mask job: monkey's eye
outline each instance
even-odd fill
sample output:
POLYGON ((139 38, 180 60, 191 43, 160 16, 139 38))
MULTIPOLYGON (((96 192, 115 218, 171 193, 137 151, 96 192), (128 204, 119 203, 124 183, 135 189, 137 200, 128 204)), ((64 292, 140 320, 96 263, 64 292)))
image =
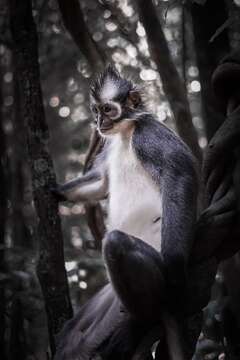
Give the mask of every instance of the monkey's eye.
POLYGON ((104 104, 102 107, 102 109, 103 113, 111 118, 115 118, 118 117, 119 113, 118 108, 115 106, 111 104, 104 104))
POLYGON ((110 113, 112 110, 112 109, 111 105, 105 104, 103 107, 103 112, 106 114, 110 113))

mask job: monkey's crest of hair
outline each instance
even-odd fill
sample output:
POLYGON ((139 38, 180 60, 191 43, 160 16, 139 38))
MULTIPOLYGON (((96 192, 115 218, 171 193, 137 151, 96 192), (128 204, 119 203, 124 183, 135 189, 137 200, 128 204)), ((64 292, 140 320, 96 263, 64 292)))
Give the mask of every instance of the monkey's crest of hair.
POLYGON ((90 87, 90 96, 99 101, 101 97, 101 93, 104 88, 108 81, 109 82, 113 85, 115 92, 114 97, 121 99, 122 98, 126 97, 130 90, 135 90, 136 86, 132 83, 133 82, 122 77, 115 67, 113 65, 109 64, 97 77, 93 82, 90 87))

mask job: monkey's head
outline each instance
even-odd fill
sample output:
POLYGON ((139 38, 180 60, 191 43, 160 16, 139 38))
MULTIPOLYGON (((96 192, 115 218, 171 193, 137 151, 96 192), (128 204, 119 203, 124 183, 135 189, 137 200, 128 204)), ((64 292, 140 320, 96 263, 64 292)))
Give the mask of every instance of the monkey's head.
POLYGON ((137 120, 137 116, 143 110, 143 105, 140 92, 132 82, 121 77, 119 73, 113 66, 109 65, 97 78, 93 83, 90 89, 90 99, 91 107, 97 128, 101 135, 112 135, 117 133, 124 132, 132 127, 135 120, 137 120))

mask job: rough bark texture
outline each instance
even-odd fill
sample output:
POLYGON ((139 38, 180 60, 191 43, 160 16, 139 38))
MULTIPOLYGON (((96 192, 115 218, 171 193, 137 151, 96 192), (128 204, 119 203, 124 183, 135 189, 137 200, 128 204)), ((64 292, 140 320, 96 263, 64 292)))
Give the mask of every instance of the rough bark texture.
POLYGON ((208 0, 204 6, 193 3, 191 7, 191 12, 195 44, 197 63, 199 71, 199 77, 202 91, 201 92, 203 117, 208 140, 211 139, 218 128, 224 120, 224 114, 221 113, 221 103, 215 96, 212 89, 210 80, 213 72, 224 55, 225 56, 229 51, 229 46, 228 35, 226 31, 223 32, 211 42, 209 41, 219 27, 226 21, 228 15, 225 6, 224 0, 208 0))
POLYGON ((164 91, 166 95, 175 118, 176 126, 179 134, 192 150, 196 157, 201 161, 202 156, 198 141, 196 132, 192 123, 190 110, 185 87, 172 60, 170 52, 159 20, 156 13, 152 0, 147 1, 143 0, 135 0, 138 8, 140 20, 141 20, 145 29, 148 41, 149 49, 152 58, 156 63, 162 82, 164 91))
POLYGON ((89 63, 91 67, 94 71, 98 71, 103 65, 105 61, 105 58, 103 53, 99 51, 98 47, 94 40, 93 40, 84 20, 84 16, 79 2, 78 0, 70 0, 72 1, 64 0, 58 0, 59 7, 61 12, 64 24, 67 29, 71 35, 74 41, 86 58, 89 63))
POLYGON ((25 185, 24 180, 24 161, 27 155, 26 146, 26 136, 22 113, 21 112, 19 85, 17 79, 14 80, 14 100, 13 129, 12 136, 10 136, 10 140, 14 156, 12 156, 10 161, 11 181, 11 192, 10 196, 12 209, 11 219, 12 239, 14 246, 23 246, 29 249, 34 247, 34 240, 28 228, 25 223, 25 219, 23 213, 24 189, 25 185))
MULTIPOLYGON (((5 228, 6 220, 7 202, 6 191, 7 193, 6 182, 6 175, 4 169, 6 168, 5 164, 6 160, 5 143, 5 135, 3 129, 2 103, 2 94, 0 88, 0 273, 4 273, 6 269, 5 268, 5 248, 4 250, 5 242, 5 228)), ((5 343, 4 339, 5 333, 5 296, 4 285, 3 281, 0 285, 0 346, 0 358, 5 360, 5 343)), ((0 81, 2 81, 2 73, 0 68, 0 81)))
POLYGON ((45 304, 47 313, 51 348, 53 353, 55 350, 55 336, 63 326, 64 322, 72 316, 72 310, 69 295, 66 273, 64 265, 63 242, 60 219, 58 213, 58 203, 49 189, 56 184, 52 161, 49 155, 48 148, 49 135, 44 112, 39 76, 38 54, 38 50, 37 46, 38 42, 36 30, 32 15, 31 1, 27 0, 23 2, 19 2, 15 0, 10 0, 11 29, 14 43, 14 56, 20 89, 22 109, 25 123, 28 130, 27 137, 29 162, 32 173, 32 181, 34 202, 38 220, 39 257, 37 271, 45 300, 45 304))

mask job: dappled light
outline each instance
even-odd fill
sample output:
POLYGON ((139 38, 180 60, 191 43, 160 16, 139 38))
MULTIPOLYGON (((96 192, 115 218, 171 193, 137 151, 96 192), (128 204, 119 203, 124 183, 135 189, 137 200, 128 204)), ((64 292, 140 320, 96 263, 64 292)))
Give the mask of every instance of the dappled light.
MULTIPOLYGON (((65 357, 54 358, 57 335, 67 320, 112 278, 101 251, 110 230, 109 205, 109 190, 100 198, 86 199, 89 191, 95 191, 91 176, 89 189, 74 204, 69 189, 60 186, 89 172, 106 159, 108 167, 111 162, 101 147, 112 142, 104 134, 111 130, 111 125, 100 128, 100 117, 110 117, 109 113, 117 114, 112 123, 123 120, 119 114, 126 114, 129 122, 133 113, 137 124, 150 111, 164 129, 169 128, 188 145, 184 149, 192 153, 188 164, 178 147, 163 156, 153 151, 157 137, 143 136, 144 146, 154 152, 154 159, 143 151, 134 150, 133 160, 148 159, 141 170, 150 181, 162 201, 166 198, 164 181, 156 182, 166 174, 168 181, 176 181, 170 196, 175 209, 179 210, 178 194, 191 199, 191 204, 171 215, 171 219, 161 219, 169 204, 161 205, 161 215, 150 219, 151 226, 161 220, 161 235, 174 217, 176 226, 171 226, 174 236, 178 236, 185 228, 189 213, 197 215, 186 251, 188 261, 179 267, 187 276, 188 285, 181 283, 178 289, 179 305, 170 298, 167 277, 178 279, 179 274, 164 267, 163 284, 159 282, 159 309, 181 307, 180 321, 185 320, 183 335, 188 335, 188 352, 186 360, 236 360, 240 358, 239 255, 239 142, 238 104, 240 31, 240 0, 70 0, 4 0, 0 12, 0 102, 1 106, 0 139, 0 360, 76 360, 72 355, 76 349, 67 349, 65 357), (90 89, 96 76, 110 63, 122 76, 134 84, 125 88, 119 77, 107 86, 107 93, 114 93, 102 106, 102 93, 90 96, 90 89), (180 172, 186 169, 198 173, 199 190, 197 195, 191 193, 197 190, 197 183, 185 190, 185 179, 180 172), (165 169, 165 165, 173 153, 181 164, 171 177, 165 169), (233 54, 224 66, 213 73, 224 56, 233 54), (117 97, 114 92, 119 85, 124 91, 117 97), (177 223, 177 216, 186 214, 183 223, 177 223), (180 298, 183 292, 190 292, 181 304, 180 298), (198 196, 196 207, 193 211, 191 206, 198 196), (157 166, 161 171, 161 176, 155 173, 157 166)), ((163 328, 165 312, 153 310, 151 319, 138 318, 133 305, 123 301, 113 285, 90 306, 95 315, 86 319, 86 333, 98 332, 88 353, 84 353, 88 338, 82 341, 79 358, 89 360, 91 355, 106 360, 105 356, 96 351, 104 349, 116 328, 115 306, 121 298, 120 316, 131 315, 147 327, 144 331, 135 330, 135 322, 130 325, 131 331, 120 342, 122 360, 168 360, 163 328), (152 328, 152 324, 159 323, 161 318, 161 328, 152 328), (97 331, 90 321, 96 317, 97 331), (96 313, 102 306, 105 314, 96 313), (133 344, 125 344, 128 336, 133 344), (97 348, 91 348, 96 339, 97 348)), ((144 189, 134 200, 132 207, 143 197, 148 205, 147 187, 140 177, 134 179, 134 190, 140 183, 144 189)), ((129 286, 127 275, 119 292, 130 293, 145 276, 140 277, 129 286)), ((118 199, 123 213, 129 215, 126 206, 131 191, 118 199)), ((162 270, 166 255, 160 243, 158 271, 162 270)), ((128 252, 121 259, 118 271, 122 273, 128 252)), ((136 212, 131 222, 145 223, 136 212)), ((144 286, 139 290, 139 303, 145 295, 146 290, 144 286)), ((118 353, 109 355, 108 360, 119 360, 118 353)), ((160 144, 170 144, 167 134, 160 144)), ((133 174, 137 167, 134 162, 130 167, 133 174)), ((134 274, 136 269, 129 262, 130 271, 134 274)), ((123 171, 127 188, 128 173, 123 171)), ((113 256, 109 262, 116 267, 116 262, 113 256)), ((144 254, 140 272, 145 265, 144 254)), ((118 162, 121 153, 113 157, 118 162)), ((109 175, 106 180, 109 187, 109 175)))
POLYGON ((201 90, 201 86, 199 81, 195 80, 191 82, 190 85, 190 91, 193 92, 199 92, 201 90))
POLYGON ((70 108, 67 106, 63 106, 59 109, 59 113, 58 111, 60 117, 65 118, 69 116, 71 111, 70 112, 70 108))

